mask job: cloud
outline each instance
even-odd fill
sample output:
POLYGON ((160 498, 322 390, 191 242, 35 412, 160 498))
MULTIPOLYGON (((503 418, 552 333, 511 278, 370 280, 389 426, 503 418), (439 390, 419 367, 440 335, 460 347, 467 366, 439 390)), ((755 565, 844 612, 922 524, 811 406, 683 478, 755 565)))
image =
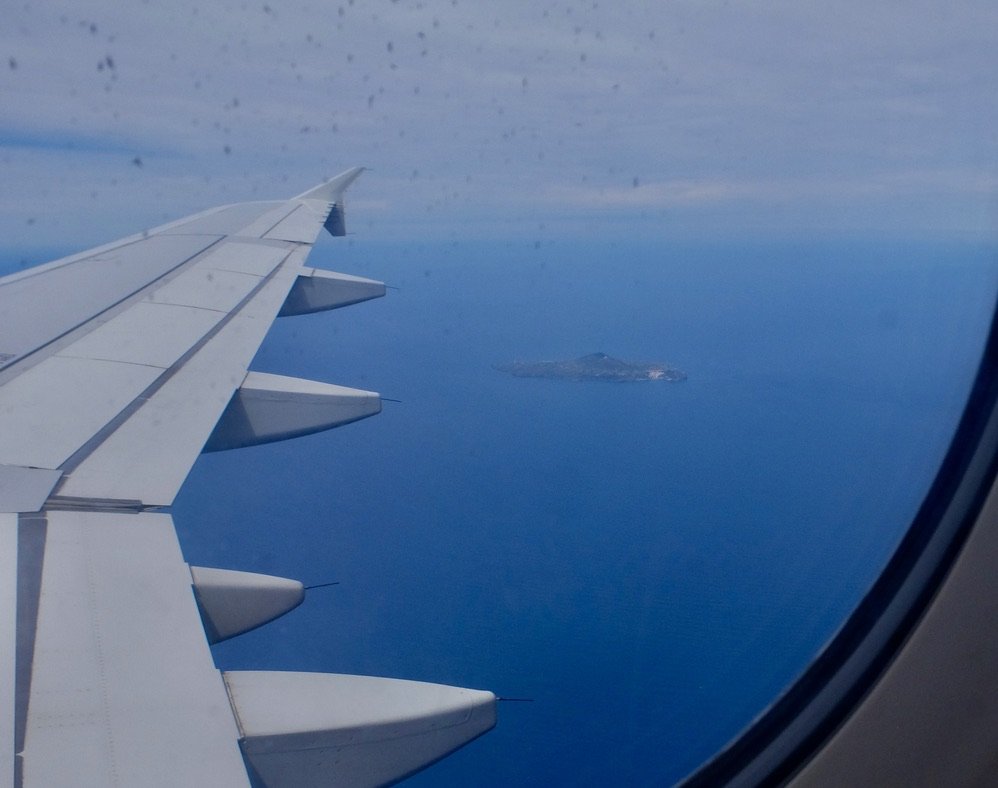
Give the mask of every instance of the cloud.
POLYGON ((760 204, 784 204, 807 200, 845 201, 891 196, 897 197, 958 195, 968 198, 998 194, 998 173, 952 169, 946 170, 872 173, 863 177, 839 178, 793 178, 761 180, 675 180, 645 183, 636 178, 630 185, 605 186, 555 184, 544 192, 544 199, 552 203, 607 209, 627 210, 633 208, 692 208, 713 204, 740 202, 760 204))
POLYGON ((758 197, 772 190, 771 184, 684 180, 611 187, 573 186, 558 185, 550 187, 545 194, 549 201, 563 205, 573 205, 611 209, 649 208, 686 206, 690 207, 702 204, 758 197))
MULTIPOLYGON (((16 197, 25 190, 78 192, 66 179, 80 180, 81 201, 62 203, 61 212, 87 211, 147 220, 227 200, 289 194, 357 162, 375 168, 359 188, 367 198, 383 200, 382 220, 482 228, 492 218, 495 233, 524 210, 555 210, 567 229, 571 206, 579 229, 605 209, 638 217, 647 209, 740 210, 746 223, 774 220, 774 206, 804 200, 784 213, 787 224, 848 214, 846 202, 861 197, 867 209, 903 225, 903 196, 939 187, 940 217, 958 216, 970 194, 991 199, 998 156, 998 113, 991 87, 998 64, 998 9, 984 0, 954 7, 922 0, 907 10, 849 0, 830 8, 808 4, 638 3, 487 4, 426 0, 385 4, 358 0, 325 6, 212 2, 189 6, 92 1, 20 4, 8 11, 0 45, 17 66, 0 70, 6 132, 0 139, 0 197, 15 213, 3 226, 22 227, 27 218, 16 197)), ((925 210, 908 216, 912 229, 924 228, 925 210)))

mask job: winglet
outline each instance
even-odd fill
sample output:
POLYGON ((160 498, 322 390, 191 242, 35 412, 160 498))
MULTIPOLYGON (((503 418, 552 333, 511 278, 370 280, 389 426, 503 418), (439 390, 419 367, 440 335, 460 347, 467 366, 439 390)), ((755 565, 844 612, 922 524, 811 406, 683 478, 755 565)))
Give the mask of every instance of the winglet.
POLYGON ((299 195, 294 199, 307 199, 322 200, 328 202, 341 203, 344 192, 355 179, 364 171, 365 167, 354 167, 299 195))

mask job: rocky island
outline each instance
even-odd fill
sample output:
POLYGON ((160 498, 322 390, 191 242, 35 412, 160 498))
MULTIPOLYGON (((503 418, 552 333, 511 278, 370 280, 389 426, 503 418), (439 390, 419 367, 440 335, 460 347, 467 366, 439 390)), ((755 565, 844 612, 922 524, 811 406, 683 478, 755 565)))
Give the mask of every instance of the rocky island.
POLYGON ((685 380, 687 376, 682 371, 663 363, 632 363, 613 358, 604 353, 593 353, 573 360, 557 361, 523 362, 518 361, 494 365, 495 369, 520 377, 583 380, 629 381, 663 380, 673 382, 685 380))

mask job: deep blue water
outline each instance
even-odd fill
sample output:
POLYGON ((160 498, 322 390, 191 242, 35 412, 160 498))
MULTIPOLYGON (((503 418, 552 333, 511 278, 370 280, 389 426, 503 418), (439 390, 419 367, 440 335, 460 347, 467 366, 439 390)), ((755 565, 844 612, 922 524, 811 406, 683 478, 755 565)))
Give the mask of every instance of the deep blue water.
POLYGON ((279 320, 253 365, 257 369, 374 389, 403 402, 386 404, 382 415, 325 434, 201 458, 177 502, 174 516, 189 561, 342 584, 310 593, 303 607, 272 624, 214 649, 220 667, 313 670, 394 676, 485 688, 535 702, 501 705, 498 728, 411 781, 412 785, 657 784, 677 780, 731 738, 803 669, 871 583, 918 506, 959 416, 994 303, 996 250, 968 244, 906 244, 889 242, 677 245, 530 243, 385 244, 359 239, 322 242, 311 263, 381 279, 401 288, 384 299, 325 314, 279 320), (575 357, 596 350, 626 359, 670 362, 689 373, 686 383, 611 384, 515 379, 490 368, 497 361, 575 357))

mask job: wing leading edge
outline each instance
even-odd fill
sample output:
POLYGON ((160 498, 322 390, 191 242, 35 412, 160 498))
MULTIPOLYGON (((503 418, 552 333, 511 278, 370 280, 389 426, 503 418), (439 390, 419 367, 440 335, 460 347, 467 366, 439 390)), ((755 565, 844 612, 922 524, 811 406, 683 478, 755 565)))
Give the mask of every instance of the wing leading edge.
POLYGON ((493 693, 416 682, 327 674, 251 672, 221 674, 214 666, 208 644, 259 626, 302 602, 301 583, 244 572, 187 566, 168 509, 199 453, 289 438, 355 421, 381 411, 379 394, 247 370, 274 317, 336 308, 385 294, 382 282, 303 267, 319 231, 345 233, 344 192, 363 170, 356 167, 288 201, 228 205, 0 280, 0 550, 0 670, 1 732, 10 768, 0 785, 249 785, 249 768, 257 785, 377 785, 402 779, 490 729, 496 723, 493 693))

